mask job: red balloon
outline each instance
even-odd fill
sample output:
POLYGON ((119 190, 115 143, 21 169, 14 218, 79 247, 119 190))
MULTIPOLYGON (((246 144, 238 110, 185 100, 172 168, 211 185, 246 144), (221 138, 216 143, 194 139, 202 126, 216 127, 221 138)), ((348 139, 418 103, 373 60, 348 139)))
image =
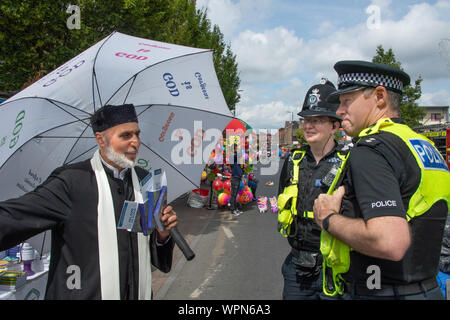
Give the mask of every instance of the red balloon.
POLYGON ((213 184, 213 188, 214 190, 219 191, 223 189, 223 182, 219 179, 215 179, 217 180, 214 180, 213 184))
POLYGON ((231 191, 231 180, 227 180, 223 183, 223 187, 225 191, 231 191))

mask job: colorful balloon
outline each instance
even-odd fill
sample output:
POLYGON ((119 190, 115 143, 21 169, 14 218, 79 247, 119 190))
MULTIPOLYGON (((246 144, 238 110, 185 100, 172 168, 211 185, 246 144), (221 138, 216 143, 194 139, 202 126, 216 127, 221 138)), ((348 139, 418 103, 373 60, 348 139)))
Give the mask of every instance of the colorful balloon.
POLYGON ((253 196, 251 192, 244 192, 240 195, 239 200, 239 202, 242 204, 246 204, 252 201, 253 197, 253 196))
POLYGON ((230 195, 225 193, 221 193, 217 198, 217 201, 220 206, 224 206, 227 205, 230 199, 230 195))
POLYGON ((203 181, 207 178, 207 174, 206 171, 203 171, 201 176, 201 180, 203 181))
POLYGON ((231 180, 226 180, 223 184, 223 188, 226 193, 227 191, 230 192, 231 190, 231 180))
POLYGON ((215 191, 219 191, 223 189, 223 182, 219 179, 215 179, 217 180, 214 180, 213 184, 213 188, 215 191))

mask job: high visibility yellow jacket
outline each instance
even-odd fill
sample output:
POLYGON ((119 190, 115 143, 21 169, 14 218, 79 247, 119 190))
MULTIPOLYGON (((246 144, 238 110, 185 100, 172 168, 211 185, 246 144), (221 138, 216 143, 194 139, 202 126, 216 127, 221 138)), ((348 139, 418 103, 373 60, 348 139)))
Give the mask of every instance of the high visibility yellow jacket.
MULTIPOLYGON (((362 131, 359 135, 360 138, 375 134, 380 132, 388 132, 393 134, 401 139, 412 153, 420 170, 420 182, 414 193, 409 200, 406 217, 409 222, 413 219, 427 213, 435 203, 441 200, 445 200, 448 210, 450 202, 450 174, 447 165, 437 149, 434 146, 432 142, 422 135, 416 133, 406 125, 396 123, 387 117, 379 120, 376 124, 362 131)), ((323 286, 324 292, 328 295, 343 294, 343 281, 342 274, 348 271, 350 264, 350 248, 346 245, 326 232, 322 230, 321 239, 321 251, 324 257, 324 281, 323 286)), ((336 176, 335 180, 328 193, 333 193, 338 185, 339 176, 336 176)), ((347 161, 344 161, 340 173, 344 170, 347 161)))
POLYGON ((280 228, 280 233, 285 237, 289 236, 290 231, 290 227, 293 221, 293 216, 297 215, 297 201, 298 193, 299 171, 299 165, 306 153, 306 151, 302 150, 295 150, 292 156, 293 166, 293 176, 292 180, 291 185, 287 186, 284 190, 278 197, 277 204, 279 209, 278 212, 278 221, 280 228))

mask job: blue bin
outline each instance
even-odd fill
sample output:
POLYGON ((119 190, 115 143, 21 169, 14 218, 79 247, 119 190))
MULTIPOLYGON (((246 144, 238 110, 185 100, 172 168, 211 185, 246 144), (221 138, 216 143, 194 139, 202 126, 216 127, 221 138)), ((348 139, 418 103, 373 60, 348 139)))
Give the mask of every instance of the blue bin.
POLYGON ((447 279, 450 279, 450 274, 448 274, 443 272, 439 272, 437 276, 437 281, 440 288, 444 295, 445 299, 447 299, 446 292, 446 283, 447 279))

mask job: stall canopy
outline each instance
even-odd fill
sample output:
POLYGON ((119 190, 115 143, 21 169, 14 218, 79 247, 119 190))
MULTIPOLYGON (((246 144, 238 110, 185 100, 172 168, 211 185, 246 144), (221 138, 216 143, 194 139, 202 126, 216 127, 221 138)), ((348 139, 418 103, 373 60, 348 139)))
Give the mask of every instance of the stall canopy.
POLYGON ((229 129, 233 130, 242 129, 243 131, 250 130, 253 128, 244 121, 236 118, 232 119, 230 122, 225 128, 225 130, 229 129))

